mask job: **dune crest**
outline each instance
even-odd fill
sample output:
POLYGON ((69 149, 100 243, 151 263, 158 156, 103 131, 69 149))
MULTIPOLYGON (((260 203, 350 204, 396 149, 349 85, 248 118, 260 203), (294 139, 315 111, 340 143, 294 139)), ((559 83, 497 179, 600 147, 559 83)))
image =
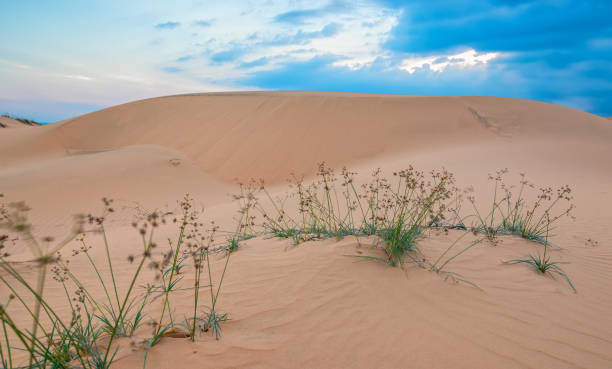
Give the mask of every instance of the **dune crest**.
POLYGON ((182 152, 204 171, 225 182, 230 182, 237 178, 261 177, 280 184, 291 171, 312 174, 318 162, 325 160, 332 166, 350 165, 378 157, 414 153, 424 148, 443 147, 456 143, 475 144, 482 142, 511 142, 531 140, 576 140, 582 137, 600 142, 608 142, 612 137, 610 127, 603 118, 569 108, 525 100, 481 97, 368 95, 364 94, 259 92, 253 93, 183 95, 144 100, 113 107, 55 124, 45 134, 44 140, 55 142, 69 152, 111 150, 131 145, 152 144, 182 152))

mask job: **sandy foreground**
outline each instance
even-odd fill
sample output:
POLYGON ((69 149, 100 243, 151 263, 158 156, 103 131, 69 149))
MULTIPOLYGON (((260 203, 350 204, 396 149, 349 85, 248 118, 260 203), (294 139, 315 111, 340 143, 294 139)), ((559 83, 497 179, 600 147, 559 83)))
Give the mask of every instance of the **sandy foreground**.
MULTIPOLYGON (((476 195, 484 203, 493 196, 488 174, 507 167, 509 182, 516 182, 522 172, 536 185, 572 186, 576 221, 564 220, 555 233, 553 258, 569 263, 563 267, 578 290, 575 294, 562 279, 539 275, 527 266, 502 263, 538 251, 540 246, 517 237, 504 237, 496 247, 484 242, 450 264, 448 268, 481 288, 454 282, 418 267, 404 270, 345 256, 359 252, 378 256, 381 251, 354 237, 305 243, 293 248, 290 241, 261 236, 244 242, 232 256, 219 305, 232 319, 224 324, 221 341, 206 333, 193 344, 184 338, 165 338, 151 350, 146 366, 150 368, 612 368, 612 152, 612 121, 570 108, 527 100, 485 97, 408 96, 302 92, 262 92, 170 96, 128 103, 42 127, 17 127, 0 130, 0 191, 8 201, 25 200, 32 209, 30 216, 37 235, 60 237, 70 228, 72 214, 100 212, 102 196, 113 198, 116 211, 106 222, 121 289, 128 283, 130 266, 126 258, 143 247, 130 223, 139 214, 152 209, 176 210, 176 202, 187 192, 205 209, 203 217, 231 230, 237 207, 231 196, 237 191, 236 181, 262 177, 274 195, 288 191, 286 179, 291 172, 312 177, 321 161, 337 169, 346 165, 366 179, 375 167, 389 174, 412 164, 423 171, 444 167, 455 174, 459 187, 474 186, 476 195)), ((434 258, 458 236, 455 230, 447 234, 434 232, 418 244, 425 254, 434 258)), ((143 348, 130 349, 127 340, 113 368, 142 367, 143 348)), ((177 316, 185 315, 192 304, 190 294, 178 294, 172 306, 177 316)), ((71 265, 86 280, 96 278, 78 256, 71 265)), ((47 298, 65 299, 59 285, 49 278, 47 298)), ((92 257, 103 260, 100 238, 91 235, 92 257)), ((26 261, 29 254, 24 248, 10 250, 14 261, 26 261)), ((158 234, 159 239, 176 238, 176 229, 167 226, 158 234)), ((137 335, 145 338, 151 329, 145 326, 137 335)), ((63 254, 68 258, 75 245, 70 243, 63 254)), ((216 272, 223 264, 222 257, 213 264, 216 272)), ((4 301, 7 291, 2 285, 0 295, 4 301)))

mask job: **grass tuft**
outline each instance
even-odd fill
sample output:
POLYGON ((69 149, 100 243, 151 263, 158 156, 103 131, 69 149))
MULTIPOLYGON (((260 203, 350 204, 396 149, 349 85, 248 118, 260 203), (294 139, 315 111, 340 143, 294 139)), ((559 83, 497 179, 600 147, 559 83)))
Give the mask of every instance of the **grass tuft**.
MULTIPOLYGON (((108 215, 114 212, 112 199, 103 199, 104 210, 101 216, 76 216, 74 226, 67 237, 56 242, 52 237, 36 238, 27 216, 29 209, 24 203, 0 204, 0 229, 9 232, 0 236, 0 281, 11 293, 7 301, 0 302, 0 322, 2 333, 0 344, 0 364, 5 368, 57 368, 78 367, 91 369, 110 368, 120 350, 117 338, 132 336, 146 325, 154 327, 151 337, 145 340, 146 344, 144 366, 150 349, 168 335, 176 335, 182 327, 173 317, 171 303, 173 294, 181 289, 186 271, 186 260, 191 257, 195 265, 194 304, 194 321, 206 321, 220 339, 221 324, 229 319, 229 315, 218 313, 217 308, 229 260, 231 245, 220 247, 213 242, 218 227, 213 224, 208 231, 199 231, 203 224, 198 221, 199 213, 192 208, 191 199, 187 196, 179 203, 183 217, 175 219, 179 232, 176 243, 169 242, 168 251, 160 251, 154 240, 156 231, 160 225, 165 224, 168 213, 153 212, 145 215, 132 224, 140 236, 142 247, 141 255, 130 255, 127 262, 134 267, 121 273, 131 273, 127 287, 121 290, 117 283, 118 269, 113 265, 112 248, 104 226, 108 215), (90 266, 102 294, 95 294, 92 283, 86 284, 71 271, 69 259, 64 259, 60 253, 73 240, 79 247, 72 252, 72 257, 84 257, 86 265, 90 266), (10 262, 6 246, 24 243, 32 254, 31 268, 35 273, 34 281, 16 268, 15 263, 10 262), (54 305, 45 297, 48 273, 62 288, 66 298, 65 304, 54 305), (91 248, 84 237, 89 234, 100 236, 104 240, 105 267, 89 255, 91 248), (210 260, 211 252, 224 251, 227 256, 218 286, 213 285, 210 260), (212 308, 199 318, 199 291, 201 287, 210 287, 212 308), (147 267, 154 272, 155 280, 147 282, 143 292, 137 286, 143 282, 143 272, 147 267), (208 268, 209 284, 200 286, 201 270, 208 268), (57 310, 67 304, 70 308, 70 316, 66 319, 57 310), (14 319, 16 310, 27 313, 29 319, 14 319), (155 301, 161 301, 160 311, 155 315, 155 301), (23 352, 27 353, 27 359, 23 360, 23 352)), ((195 338, 196 324, 190 324, 185 337, 195 338)))
POLYGON ((535 256, 530 254, 526 259, 518 259, 507 261, 506 264, 519 264, 524 263, 532 266, 540 273, 544 275, 549 275, 553 276, 555 274, 564 278, 575 294, 577 291, 575 287, 568 276, 559 265, 568 264, 567 262, 559 262, 551 261, 550 257, 547 253, 549 247, 548 242, 548 229, 544 239, 544 250, 542 255, 539 254, 535 256))
POLYGON ((534 267, 539 273, 551 275, 555 274, 560 276, 565 279, 568 284, 574 292, 578 292, 568 276, 558 265, 565 264, 570 264, 566 262, 555 262, 550 260, 550 257, 539 255, 535 256, 530 254, 527 259, 518 259, 505 262, 508 264, 516 264, 523 263, 528 264, 534 267))

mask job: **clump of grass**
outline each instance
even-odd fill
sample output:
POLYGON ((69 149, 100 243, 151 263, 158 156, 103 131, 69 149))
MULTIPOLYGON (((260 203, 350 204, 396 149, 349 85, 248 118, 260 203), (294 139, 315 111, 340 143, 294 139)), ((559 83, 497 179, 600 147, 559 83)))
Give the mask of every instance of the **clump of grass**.
POLYGON ((170 244, 168 252, 161 252, 158 259, 155 252, 157 245, 154 241, 155 230, 162 224, 166 223, 165 214, 152 212, 132 224, 137 230, 142 241, 141 254, 128 256, 128 262, 134 265, 127 288, 120 289, 116 279, 118 271, 112 261, 110 243, 104 226, 106 216, 113 212, 112 200, 104 199, 104 213, 100 216, 76 216, 74 227, 66 238, 57 242, 51 237, 36 238, 27 216, 29 208, 23 203, 0 204, 0 229, 9 232, 0 236, 0 281, 10 292, 9 299, 0 302, 0 328, 3 334, 0 344, 0 364, 6 368, 26 367, 35 368, 64 367, 109 368, 120 349, 116 339, 121 336, 131 336, 146 323, 154 327, 152 337, 146 341, 145 365, 149 350, 162 339, 180 327, 173 318, 170 303, 172 293, 183 278, 186 256, 183 243, 188 240, 187 252, 191 252, 197 265, 194 289, 194 318, 190 331, 192 339, 195 335, 196 323, 213 329, 218 340, 221 331, 220 324, 228 319, 228 315, 219 313, 217 307, 223 281, 229 260, 229 251, 218 286, 213 286, 210 268, 210 251, 217 250, 213 247, 215 228, 209 233, 209 239, 197 239, 201 225, 197 220, 198 213, 192 210, 190 197, 185 197, 181 203, 182 217, 177 219, 179 234, 176 244, 170 244), (103 293, 102 299, 94 294, 91 281, 86 284, 71 271, 69 259, 63 258, 59 252, 75 239, 79 247, 73 251, 73 256, 85 257, 103 293), (10 261, 7 246, 20 241, 28 246, 33 256, 32 264, 36 277, 33 283, 10 261), (58 313, 58 306, 51 303, 45 296, 49 271, 55 281, 61 285, 71 312, 68 320, 58 313), (208 266, 212 307, 198 318, 198 293, 201 287, 200 277, 204 260, 208 266), (91 248, 85 240, 85 233, 100 235, 104 242, 106 264, 105 268, 88 253, 91 248), (139 293, 137 286, 146 267, 156 271, 155 278, 161 285, 147 283, 143 293, 139 293), (18 322, 11 311, 18 308, 28 314, 32 327, 26 328, 22 318, 18 322), (150 306, 157 298, 162 300, 161 311, 157 320, 153 319, 150 306), (28 353, 26 363, 18 354, 28 353))
POLYGON ((255 218, 254 211, 258 204, 257 194, 264 189, 264 185, 263 180, 251 180, 245 183, 241 182, 238 183, 240 192, 236 195, 233 196, 235 201, 239 204, 238 217, 236 220, 237 228, 234 233, 233 238, 237 240, 242 240, 252 238, 256 233, 255 228, 255 218))
POLYGON ((490 240, 495 241, 497 235, 514 235, 543 244, 548 242, 548 231, 555 229, 555 224, 563 217, 573 218, 572 213, 575 206, 571 203, 571 188, 567 185, 559 187, 555 190, 551 187, 542 187, 531 203, 526 198, 526 191, 536 187, 525 179, 525 175, 521 173, 521 178, 516 196, 512 190, 516 187, 506 185, 504 181, 504 175, 508 173, 507 168, 496 172, 495 176, 490 175, 489 179, 494 181, 494 194, 490 211, 483 217, 479 211, 473 196, 468 196, 478 220, 477 231, 486 235, 490 240))
POLYGON ((191 341, 195 341, 197 327, 199 300, 199 294, 201 286, 201 274, 204 267, 204 262, 208 259, 210 251, 214 242, 215 233, 218 228, 213 224, 207 236, 203 236, 197 233, 194 242, 190 242, 188 245, 188 252, 192 258, 195 271, 194 286, 193 285, 194 301, 193 313, 190 324, 187 324, 191 341))
MULTIPOLYGON (((302 177, 292 175, 290 180, 291 192, 284 197, 272 197, 261 181, 252 181, 249 186, 241 187, 241 194, 235 197, 243 200, 243 209, 261 214, 263 232, 275 237, 291 239, 296 246, 302 242, 333 237, 339 239, 350 235, 358 237, 375 236, 385 253, 385 257, 354 255, 350 256, 380 261, 393 266, 403 266, 406 260, 441 274, 450 274, 446 269, 447 265, 486 239, 497 245, 501 235, 516 235, 548 246, 549 232, 560 219, 566 216, 570 217, 574 207, 571 203, 571 189, 567 186, 562 186, 555 192, 551 187, 544 187, 531 203, 527 199, 527 189, 536 188, 521 175, 520 185, 515 195, 515 187, 506 185, 503 181, 508 169, 503 169, 488 177, 494 182, 494 191, 489 213, 480 213, 474 196, 467 190, 467 198, 473 209, 472 215, 462 211, 463 196, 455 186, 454 176, 446 170, 430 172, 428 176, 412 167, 394 174, 394 182, 385 178, 379 169, 373 171, 370 181, 358 186, 355 182, 355 174, 344 167, 338 175, 324 163, 319 163, 316 179, 307 184, 302 177), (435 261, 430 262, 417 247, 417 243, 429 229, 458 230, 463 232, 435 261), (470 233, 476 236, 482 235, 460 249, 455 250, 460 240, 470 233), (477 220, 471 227, 465 224, 471 217, 477 220), (286 208, 297 209, 290 212, 286 208)), ((556 262, 548 268, 552 271, 560 270, 556 262)), ((250 220, 249 229, 254 232, 254 222, 250 220)))
POLYGON ((262 215, 264 232, 276 237, 292 239, 296 245, 302 242, 332 237, 338 239, 348 236, 377 236, 381 243, 386 254, 385 258, 358 256, 381 261, 391 265, 400 265, 408 253, 414 250, 417 240, 422 237, 424 230, 444 221, 448 212, 448 204, 455 195, 454 176, 446 170, 431 172, 429 176, 411 167, 393 174, 396 180, 392 183, 384 177, 378 168, 372 174, 370 182, 357 186, 354 179, 356 174, 345 168, 341 169, 340 176, 324 163, 319 163, 316 180, 306 184, 303 178, 293 175, 290 181, 293 192, 284 198, 273 198, 262 184, 258 189, 257 193, 267 200, 267 206, 262 205, 258 197, 254 195, 253 208, 262 215), (296 214, 289 214, 284 208, 288 202, 296 208, 296 214))
MULTIPOLYGON (((41 240, 37 239, 32 232, 32 228, 27 219, 27 212, 31 209, 22 202, 8 204, 8 208, 3 205, 0 217, 0 226, 19 235, 31 252, 36 269, 37 277, 34 285, 24 279, 21 275, 6 259, 10 255, 6 253, 0 257, 0 267, 12 278, 28 290, 34 299, 33 309, 29 308, 21 296, 5 277, 0 276, 0 280, 10 289, 12 293, 26 308, 32 319, 32 328, 29 330, 18 327, 8 314, 5 308, 3 308, 1 317, 4 327, 9 327, 29 352, 29 367, 36 366, 39 354, 44 345, 37 335, 40 329, 45 336, 49 337, 49 333, 43 326, 41 322, 41 314, 45 313, 52 319, 54 312, 47 309, 44 297, 44 292, 49 266, 57 260, 56 253, 74 238, 82 230, 83 218, 79 217, 69 235, 64 239, 55 244, 53 237, 45 237, 41 240)), ((45 355, 43 360, 59 360, 53 355, 45 355)), ((10 345, 7 341, 7 349, 10 350, 10 345)), ((7 240, 7 234, 1 238, 7 240)), ((48 348, 41 351, 48 352, 48 348)))
MULTIPOLYGON (((103 198, 104 212, 101 216, 87 215, 86 220, 92 228, 88 232, 101 234, 104 241, 104 245, 106 260, 112 285, 112 290, 106 283, 99 267, 89 254, 90 249, 85 240, 85 232, 75 239, 81 246, 77 249, 73 249, 72 257, 82 254, 86 256, 88 262, 95 274, 104 292, 105 300, 95 299, 89 290, 68 268, 69 260, 64 261, 60 259, 54 269, 54 279, 63 284, 66 291, 65 278, 59 275, 62 273, 84 292, 88 302, 97 310, 96 316, 102 324, 102 331, 110 335, 130 337, 142 323, 145 316, 143 311, 152 292, 148 291, 142 296, 132 296, 122 311, 121 306, 120 295, 118 291, 108 238, 104 225, 105 217, 109 214, 114 212, 112 199, 103 198)), ((150 243, 153 236, 153 231, 157 226, 158 213, 153 213, 139 231, 142 235, 146 232, 145 225, 151 226, 150 243)), ((151 249, 156 245, 152 244, 151 249)))
POLYGON ((206 235, 199 234, 193 238, 193 243, 189 244, 190 254, 193 259, 196 272, 196 276, 194 280, 194 302, 193 315, 186 321, 191 339, 194 342, 197 331, 204 333, 212 330, 217 340, 221 338, 221 323, 229 320, 229 315, 226 313, 219 313, 217 309, 217 305, 231 255, 236 249, 232 249, 234 242, 239 236, 235 235, 231 236, 228 243, 220 247, 215 247, 215 236, 219 227, 212 223, 211 227, 206 235), (205 266, 207 270, 208 284, 211 305, 201 315, 198 313, 199 301, 199 289, 202 287, 201 282, 201 276, 205 266), (215 286, 211 265, 211 256, 217 252, 221 252, 225 254, 225 261, 222 273, 220 277, 218 286, 215 286))
MULTIPOLYGON (((529 254, 526 259, 518 259, 507 261, 506 264, 520 264, 522 263, 530 265, 535 268, 536 271, 544 275, 556 275, 563 277, 575 293, 576 289, 569 277, 559 265, 568 264, 568 262, 563 262, 551 261, 550 257, 547 253, 549 246, 548 241, 546 236, 543 243, 544 247, 543 253, 535 255, 529 254)), ((548 230, 545 234, 548 235, 548 230)))
POLYGON ((210 266, 210 255, 206 258, 208 266, 209 287, 211 301, 211 305, 205 313, 203 318, 197 319, 200 323, 200 330, 203 332, 213 331, 217 340, 221 338, 221 329, 220 324, 230 319, 227 313, 220 313, 217 308, 218 301, 229 262, 232 253, 228 250, 226 254, 225 262, 218 286, 215 288, 210 266))
MULTIPOLYGON (((174 279, 176 275, 180 272, 181 266, 179 257, 181 248, 183 244, 183 239, 187 226, 191 223, 197 226, 197 220, 194 213, 190 212, 192 205, 190 197, 187 194, 184 199, 181 201, 180 206, 183 214, 181 219, 179 219, 179 233, 177 242, 172 253, 172 260, 169 269, 162 274, 165 276, 169 274, 167 281, 164 277, 163 304, 160 317, 155 334, 155 336, 158 336, 164 326, 164 320, 165 312, 170 309, 169 304, 169 299, 170 293, 179 281, 174 279)), ((174 324, 173 323, 171 315, 170 316, 170 325, 174 324)))
POLYGON ((388 262, 392 265, 402 262, 402 258, 405 253, 416 245, 417 239, 422 236, 422 231, 436 220, 445 218, 445 202, 452 197, 454 190, 452 186, 454 182, 453 175, 447 171, 431 172, 431 179, 427 181, 423 173, 410 169, 395 173, 399 178, 396 192, 392 192, 391 197, 392 201, 388 203, 385 216, 380 217, 382 225, 381 230, 375 233, 385 241, 385 250, 388 256, 388 262))
POLYGON ((564 264, 568 264, 568 262, 559 262, 551 261, 549 255, 548 257, 545 252, 543 255, 537 255, 535 256, 530 254, 527 259, 519 259, 508 261, 507 264, 514 264, 525 263, 531 265, 536 268, 536 270, 542 274, 556 274, 564 278, 574 292, 578 292, 569 278, 569 277, 558 265, 564 264))

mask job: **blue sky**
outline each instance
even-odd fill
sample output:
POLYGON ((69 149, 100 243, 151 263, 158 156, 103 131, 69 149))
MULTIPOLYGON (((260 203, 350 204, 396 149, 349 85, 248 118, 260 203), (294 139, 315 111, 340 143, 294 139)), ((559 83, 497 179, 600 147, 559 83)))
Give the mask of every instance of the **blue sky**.
POLYGON ((236 1, 88 0, 20 0, 0 1, 0 113, 10 113, 48 122, 59 120, 105 107, 147 97, 190 92, 280 89, 416 94, 486 95, 535 99, 569 106, 605 116, 612 116, 612 0, 425 0, 403 1, 381 0, 287 0, 236 1))

